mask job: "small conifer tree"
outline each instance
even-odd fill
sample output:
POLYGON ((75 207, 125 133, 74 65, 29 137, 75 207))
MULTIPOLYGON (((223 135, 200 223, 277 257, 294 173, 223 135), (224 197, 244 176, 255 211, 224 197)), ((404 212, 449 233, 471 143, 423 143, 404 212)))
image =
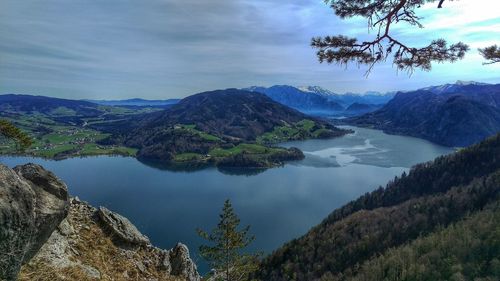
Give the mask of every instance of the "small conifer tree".
POLYGON ((235 213, 229 200, 226 200, 217 227, 209 233, 199 229, 198 234, 203 238, 209 241, 211 245, 204 245, 200 247, 200 255, 207 260, 211 267, 215 270, 214 275, 216 281, 232 281, 247 280, 249 275, 257 269, 257 265, 259 254, 249 254, 243 253, 243 249, 253 242, 256 237, 249 235, 249 225, 239 231, 240 220, 235 213))
POLYGON ((8 121, 4 120, 0 120, 0 136, 2 136, 8 139, 13 139, 16 143, 18 151, 19 150, 24 150, 30 147, 31 146, 33 142, 31 138, 24 132, 18 128, 8 121))

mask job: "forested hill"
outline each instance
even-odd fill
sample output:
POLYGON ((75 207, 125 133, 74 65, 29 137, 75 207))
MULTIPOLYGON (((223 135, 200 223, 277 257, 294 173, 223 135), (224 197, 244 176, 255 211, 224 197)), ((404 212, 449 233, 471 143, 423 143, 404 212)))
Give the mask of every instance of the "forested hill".
POLYGON ((326 138, 340 136, 350 132, 338 128, 323 120, 308 116, 298 111, 274 101, 263 94, 235 89, 227 89, 200 93, 187 97, 168 109, 146 115, 142 118, 125 122, 119 131, 112 132, 113 136, 106 141, 122 144, 139 149, 138 157, 144 160, 152 160, 165 163, 180 162, 207 162, 233 166, 241 166, 266 167, 282 163, 282 161, 302 159, 303 153, 297 150, 271 149, 268 145, 281 141, 298 140, 310 138, 326 138), (226 162, 230 158, 235 161, 226 162), (265 161, 261 160, 265 155, 265 161))
POLYGON ((379 110, 345 120, 349 124, 380 129, 390 133, 414 136, 426 139, 443 145, 464 147, 475 143, 485 138, 500 132, 500 84, 493 85, 473 84, 450 84, 441 86, 432 87, 410 92, 400 92, 392 100, 379 110))
MULTIPOLYGON (((471 225, 466 216, 479 212, 485 208, 489 210, 489 216, 498 219, 500 212, 496 206, 500 201, 500 133, 476 145, 461 150, 451 155, 440 157, 431 162, 416 165, 410 172, 392 181, 384 188, 380 188, 359 198, 336 210, 321 223, 305 235, 286 244, 263 261, 258 276, 259 280, 401 280, 404 279, 384 279, 393 274, 386 262, 398 254, 405 254, 408 261, 406 265, 399 264, 398 270, 412 268, 416 271, 406 271, 407 276, 413 274, 416 279, 403 280, 451 280, 451 276, 456 273, 462 274, 466 280, 483 277, 487 280, 498 280, 500 272, 488 267, 490 262, 497 263, 500 255, 500 241, 486 237, 488 231, 499 227, 486 221, 483 232, 471 233, 471 239, 481 240, 473 246, 479 246, 479 242, 493 244, 480 247, 489 247, 490 251, 476 256, 458 254, 470 249, 456 249, 457 255, 447 263, 428 263, 429 267, 418 272, 419 264, 409 264, 424 259, 421 245, 437 239, 442 247, 452 240, 440 239, 442 233, 455 233, 457 237, 462 237, 460 225, 471 225), (465 267, 481 263, 487 265, 468 272, 465 267), (442 276, 436 279, 419 279, 418 276, 432 276, 433 272, 442 276), (387 271, 381 273, 375 265, 386 266, 387 271), (416 253, 408 253, 409 249, 421 249, 416 253), (377 277, 372 276, 370 270, 377 271, 377 277), (441 229, 450 226, 445 230, 441 229)), ((448 252, 438 252, 443 258, 448 252)), ((469 247, 456 242, 463 247, 469 247)))
MULTIPOLYGON (((227 89, 225 90, 210 91, 193 95, 181 100, 179 103, 162 113, 144 121, 141 128, 150 128, 168 125, 183 124, 193 124, 202 131, 221 137, 227 136, 247 140, 255 140, 257 136, 261 135, 266 132, 271 131, 274 127, 286 124, 292 124, 311 118, 304 114, 274 101, 263 94, 235 89, 227 89)), ((314 121, 334 129, 334 127, 325 122, 316 119, 314 121)))

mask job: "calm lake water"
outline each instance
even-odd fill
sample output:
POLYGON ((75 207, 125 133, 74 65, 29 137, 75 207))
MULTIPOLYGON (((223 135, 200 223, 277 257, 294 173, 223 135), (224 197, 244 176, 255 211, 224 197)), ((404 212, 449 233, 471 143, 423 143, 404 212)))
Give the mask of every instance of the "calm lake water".
POLYGON ((243 224, 251 224, 251 232, 257 236, 252 248, 269 253, 287 241, 305 234, 311 227, 321 222, 330 212, 362 194, 371 191, 407 170, 414 164, 433 159, 454 150, 416 138, 388 135, 376 130, 350 127, 356 130, 354 134, 331 140, 313 140, 285 143, 284 146, 294 146, 303 150, 306 156, 304 160, 290 163, 280 168, 271 169, 258 173, 250 171, 221 171, 211 168, 193 172, 184 172, 163 170, 148 166, 133 158, 109 157, 74 158, 61 161, 53 161, 23 157, 0 157, 0 162, 10 166, 31 162, 40 164, 54 172, 67 183, 71 195, 97 206, 104 206, 129 218, 157 246, 170 249, 178 241, 187 244, 202 272, 207 270, 196 250, 202 241, 197 237, 196 228, 211 229, 216 225, 224 200, 230 198, 243 224))

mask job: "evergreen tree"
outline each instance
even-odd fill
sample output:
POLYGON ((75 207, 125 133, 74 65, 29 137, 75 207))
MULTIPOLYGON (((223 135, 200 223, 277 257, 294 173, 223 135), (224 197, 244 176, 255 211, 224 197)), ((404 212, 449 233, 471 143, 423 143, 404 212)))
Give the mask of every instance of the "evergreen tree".
POLYGON ((483 63, 483 64, 487 64, 500 63, 500 47, 499 47, 496 45, 491 45, 493 46, 486 47, 481 49, 481 47, 479 50, 480 54, 488 61, 483 63))
POLYGON ((211 267, 215 270, 214 276, 216 281, 232 281, 247 280, 249 274, 257 269, 257 265, 259 254, 246 254, 242 252, 256 237, 249 235, 249 230, 250 226, 247 226, 241 230, 238 230, 241 221, 235 213, 229 200, 226 200, 217 227, 209 233, 199 229, 198 234, 203 238, 210 242, 210 246, 204 245, 200 247, 200 253, 209 263, 211 267))
POLYGON ((20 150, 24 150, 30 147, 33 143, 31 138, 24 132, 18 128, 8 121, 4 120, 0 120, 0 135, 3 136, 8 139, 12 139, 12 140, 16 141, 17 147, 20 150))

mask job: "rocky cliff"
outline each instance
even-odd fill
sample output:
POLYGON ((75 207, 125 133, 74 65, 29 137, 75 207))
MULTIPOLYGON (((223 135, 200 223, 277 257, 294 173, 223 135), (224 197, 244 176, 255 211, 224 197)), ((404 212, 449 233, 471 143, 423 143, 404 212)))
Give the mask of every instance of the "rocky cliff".
POLYGON ((189 249, 184 245, 179 243, 172 250, 165 250, 154 247, 146 236, 140 233, 137 229, 128 219, 105 208, 95 208, 77 198, 72 198, 68 215, 52 234, 36 256, 22 269, 19 280, 32 280, 32 276, 37 276, 37 280, 156 280, 175 281, 179 280, 200 281, 196 266, 189 256, 189 249))
POLYGON ((21 267, 35 255, 49 237, 54 230, 66 216, 69 208, 67 187, 55 175, 39 166, 34 164, 19 166, 12 169, 0 164, 0 280, 15 280, 21 267))
POLYGON ((28 164, 11 169, 0 164, 0 280, 38 280, 42 281, 69 280, 134 280, 199 281, 200 277, 185 245, 178 243, 172 250, 165 250, 154 247, 146 237, 126 218, 103 207, 95 208, 77 198, 69 199, 66 185, 50 172, 35 164, 28 164))

